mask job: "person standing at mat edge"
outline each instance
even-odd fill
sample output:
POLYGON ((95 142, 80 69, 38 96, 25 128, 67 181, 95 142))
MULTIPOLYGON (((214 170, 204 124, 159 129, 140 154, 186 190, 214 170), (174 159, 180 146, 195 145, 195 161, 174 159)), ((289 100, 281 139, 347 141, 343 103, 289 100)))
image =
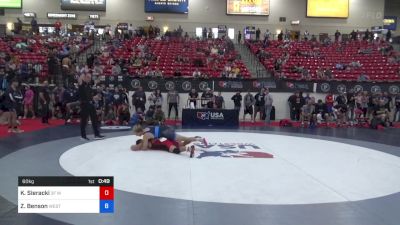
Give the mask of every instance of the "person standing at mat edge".
POLYGON ((88 118, 90 117, 94 134, 94 140, 98 140, 106 138, 100 134, 98 125, 98 121, 95 108, 93 102, 93 91, 91 87, 91 74, 82 74, 78 80, 79 88, 78 90, 79 94, 79 98, 81 106, 80 120, 81 138, 85 140, 89 140, 86 135, 86 126, 88 122, 88 118))
POLYGON ((48 81, 44 81, 43 84, 42 88, 40 90, 39 94, 39 98, 41 106, 41 110, 42 122, 44 124, 49 124, 50 111, 49 108, 50 96, 50 92, 48 84, 48 81))

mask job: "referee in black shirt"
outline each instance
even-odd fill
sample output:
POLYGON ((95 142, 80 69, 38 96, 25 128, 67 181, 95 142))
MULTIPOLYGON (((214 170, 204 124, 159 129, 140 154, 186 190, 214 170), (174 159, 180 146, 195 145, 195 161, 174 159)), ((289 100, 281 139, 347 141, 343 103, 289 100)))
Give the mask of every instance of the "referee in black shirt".
POLYGON ((91 74, 84 74, 79 77, 78 81, 79 87, 78 91, 81 109, 80 116, 81 116, 80 120, 81 138, 85 140, 89 140, 86 135, 86 126, 88 122, 88 117, 90 117, 94 133, 94 139, 97 140, 104 139, 105 137, 101 135, 99 131, 98 120, 95 108, 93 104, 93 91, 91 87, 91 74))

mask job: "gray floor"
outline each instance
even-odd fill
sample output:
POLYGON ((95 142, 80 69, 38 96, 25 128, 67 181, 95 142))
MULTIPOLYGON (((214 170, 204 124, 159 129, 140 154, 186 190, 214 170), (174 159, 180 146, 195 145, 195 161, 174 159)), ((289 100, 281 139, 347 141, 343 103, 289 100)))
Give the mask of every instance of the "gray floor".
MULTIPOLYGON (((61 154, 72 147, 84 143, 76 137, 77 128, 66 126, 1 140, 0 149, 0 209, 0 224, 8 225, 19 224, 40 225, 55 224, 100 225, 104 224, 139 225, 175 225, 179 224, 218 225, 222 224, 243 225, 269 225, 359 225, 398 225, 400 220, 400 193, 380 198, 355 202, 322 204, 304 205, 248 205, 199 202, 141 195, 116 190, 115 197, 115 213, 111 215, 81 214, 18 215, 16 208, 16 198, 17 176, 42 175, 69 175, 59 165, 58 160, 61 154)), ((370 148, 400 156, 400 143, 398 139, 400 131, 392 129, 381 132, 367 129, 299 129, 289 128, 285 129, 271 128, 272 129, 244 130, 248 132, 275 133, 337 141, 370 148)), ((125 135, 129 132, 116 132, 107 134, 108 137, 125 135)))

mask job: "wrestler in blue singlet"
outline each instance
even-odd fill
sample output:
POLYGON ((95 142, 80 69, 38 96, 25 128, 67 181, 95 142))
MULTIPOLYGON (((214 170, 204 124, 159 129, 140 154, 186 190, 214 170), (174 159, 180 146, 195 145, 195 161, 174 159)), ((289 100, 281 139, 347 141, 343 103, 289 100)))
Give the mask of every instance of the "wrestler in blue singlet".
POLYGON ((165 138, 171 140, 175 140, 176 136, 175 130, 171 127, 165 126, 149 126, 145 128, 144 129, 144 133, 149 133, 153 134, 154 138, 158 139, 161 138, 165 138))

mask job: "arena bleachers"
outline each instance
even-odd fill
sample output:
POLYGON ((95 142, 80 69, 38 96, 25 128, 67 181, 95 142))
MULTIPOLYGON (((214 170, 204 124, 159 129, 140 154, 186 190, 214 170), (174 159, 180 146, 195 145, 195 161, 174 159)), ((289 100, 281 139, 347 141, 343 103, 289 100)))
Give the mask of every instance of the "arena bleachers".
POLYGON ((399 77, 398 72, 400 67, 399 63, 393 62, 389 62, 389 55, 395 53, 390 52, 386 55, 382 54, 382 50, 388 47, 388 43, 382 42, 354 41, 343 43, 336 42, 331 44, 325 45, 318 42, 304 41, 299 41, 285 42, 274 40, 265 49, 260 42, 245 42, 255 55, 260 49, 264 49, 266 53, 271 57, 260 60, 268 70, 273 71, 275 61, 287 52, 289 55, 287 62, 283 64, 281 72, 286 78, 293 79, 302 79, 302 75, 297 72, 293 72, 292 68, 295 66, 300 66, 306 69, 310 70, 310 80, 318 80, 317 71, 319 68, 324 70, 328 68, 332 70, 332 80, 344 80, 348 81, 357 80, 361 74, 367 75, 371 81, 398 81, 399 77), (358 62, 362 65, 358 68, 352 68, 340 70, 335 67, 337 63, 348 65, 353 62, 358 62), (362 51, 370 51, 366 54, 360 53, 362 51))
POLYGON ((114 59, 122 59, 129 60, 133 55, 137 55, 141 51, 137 46, 148 46, 150 52, 157 60, 150 61, 148 67, 138 66, 129 66, 129 74, 135 74, 138 69, 143 68, 145 73, 149 70, 154 70, 158 68, 162 71, 164 77, 172 77, 174 72, 179 69, 183 77, 190 77, 197 68, 202 74, 206 74, 210 77, 220 77, 223 69, 228 63, 239 68, 242 77, 247 78, 251 76, 243 62, 238 58, 238 54, 234 50, 226 51, 222 54, 207 54, 213 46, 218 46, 217 49, 226 49, 227 45, 226 41, 217 39, 212 41, 208 40, 199 40, 193 39, 185 40, 160 40, 137 37, 130 40, 128 40, 122 43, 121 47, 115 50, 110 56, 101 58, 102 64, 105 66, 104 71, 104 75, 110 75, 112 66, 106 64, 110 57, 114 59), (195 66, 193 63, 194 60, 200 60, 204 66, 195 66), (186 62, 177 62, 176 59, 179 56, 186 59, 186 62))
POLYGON ((28 38, 24 37, 13 37, 7 40, 0 39, 0 51, 1 51, 7 54, 12 58, 14 58, 17 63, 25 63, 40 64, 41 66, 40 74, 38 74, 40 78, 46 78, 48 75, 48 71, 47 56, 51 49, 55 49, 59 52, 68 47, 71 49, 76 48, 75 54, 78 54, 86 50, 92 45, 92 41, 82 41, 82 37, 72 37, 60 39, 48 36, 33 36, 28 38))

